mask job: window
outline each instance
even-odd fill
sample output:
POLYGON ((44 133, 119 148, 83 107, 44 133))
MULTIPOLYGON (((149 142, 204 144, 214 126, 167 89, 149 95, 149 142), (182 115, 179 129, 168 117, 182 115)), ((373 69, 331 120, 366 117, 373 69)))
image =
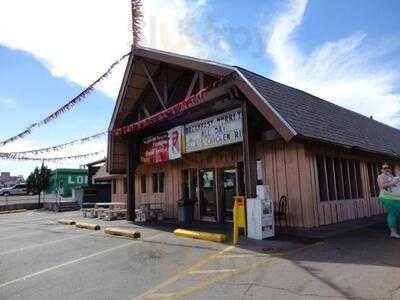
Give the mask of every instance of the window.
POLYGON ((159 193, 164 193, 164 173, 162 172, 163 173, 159 173, 158 180, 158 189, 159 193))
POLYGON ((376 162, 368 162, 367 165, 369 181, 370 195, 373 197, 378 197, 379 193, 379 188, 377 180, 378 174, 379 176, 379 171, 381 168, 381 164, 376 162))
POLYGON ((112 181, 112 193, 115 194, 116 194, 116 181, 114 178, 112 181))
POLYGON ((126 194, 127 194, 127 178, 123 178, 123 193, 126 194))
POLYGON ((142 174, 141 179, 141 193, 146 193, 146 175, 144 174, 142 174))
POLYGON ((153 193, 157 193, 158 191, 158 173, 153 173, 152 176, 152 184, 153 188, 152 189, 153 193))
POLYGON ((164 172, 160 172, 162 173, 153 173, 152 179, 153 193, 164 193, 164 179, 165 175, 164 172))
POLYGON ((360 168, 360 162, 356 160, 351 160, 342 158, 325 156, 323 155, 317 155, 316 157, 320 196, 320 201, 328 201, 352 199, 358 199, 363 197, 363 193, 362 186, 360 168))

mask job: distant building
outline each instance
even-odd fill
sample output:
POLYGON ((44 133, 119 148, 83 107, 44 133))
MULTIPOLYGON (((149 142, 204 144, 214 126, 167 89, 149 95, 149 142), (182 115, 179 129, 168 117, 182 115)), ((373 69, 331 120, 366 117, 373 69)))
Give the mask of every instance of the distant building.
POLYGON ((57 193, 57 192, 61 195, 65 197, 70 197, 72 194, 72 187, 87 186, 88 184, 88 169, 56 169, 51 172, 50 179, 50 187, 46 193, 57 193))
POLYGON ((22 175, 15 176, 11 176, 11 173, 9 172, 1 172, 0 175, 0 188, 9 187, 21 182, 24 182, 24 179, 22 175))

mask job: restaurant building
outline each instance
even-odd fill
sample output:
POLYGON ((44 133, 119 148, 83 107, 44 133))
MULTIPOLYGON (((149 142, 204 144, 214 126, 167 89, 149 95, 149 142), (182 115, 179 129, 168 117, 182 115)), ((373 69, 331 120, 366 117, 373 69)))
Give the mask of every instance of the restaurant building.
POLYGON ((376 180, 381 162, 386 160, 399 172, 400 131, 297 89, 281 84, 242 68, 146 48, 135 48, 130 56, 109 129, 107 171, 111 174, 126 174, 126 195, 129 220, 134 220, 134 209, 144 203, 163 203, 166 218, 177 218, 177 200, 195 200, 195 219, 221 223, 232 220, 232 201, 234 195, 244 195, 249 198, 256 197, 256 184, 267 184, 276 202, 282 195, 288 198, 288 225, 308 228, 376 215, 385 212, 377 200, 378 192, 376 180))

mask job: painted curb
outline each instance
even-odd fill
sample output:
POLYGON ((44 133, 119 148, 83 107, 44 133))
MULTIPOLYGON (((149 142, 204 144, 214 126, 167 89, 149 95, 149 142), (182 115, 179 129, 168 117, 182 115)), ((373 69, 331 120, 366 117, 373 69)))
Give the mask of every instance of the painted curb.
POLYGON ((175 235, 185 237, 196 239, 206 240, 211 241, 218 242, 222 242, 226 241, 226 235, 222 234, 220 234, 205 232, 194 231, 182 229, 176 229, 174 232, 175 235))
POLYGON ((121 228, 109 227, 104 230, 105 233, 108 234, 112 235, 123 236, 136 239, 136 238, 140 238, 141 235, 140 232, 134 230, 124 229, 126 228, 121 228))
POLYGON ((81 222, 77 222, 75 225, 76 227, 85 229, 96 230, 100 230, 100 225, 96 224, 87 223, 81 222))
POLYGON ((69 219, 60 219, 59 218, 58 223, 66 225, 74 225, 77 223, 73 220, 69 219))
POLYGON ((25 212, 28 210, 24 209, 19 209, 17 210, 1 211, 0 210, 0 214, 5 214, 16 213, 25 212))

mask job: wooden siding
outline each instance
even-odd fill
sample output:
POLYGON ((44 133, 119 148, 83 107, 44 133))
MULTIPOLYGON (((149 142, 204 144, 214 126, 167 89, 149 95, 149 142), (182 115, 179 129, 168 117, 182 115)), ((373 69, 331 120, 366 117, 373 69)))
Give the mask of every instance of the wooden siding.
POLYGON ((127 195, 125 191, 124 190, 124 178, 117 178, 119 179, 112 180, 112 186, 115 182, 116 186, 116 190, 115 188, 116 193, 114 195, 113 190, 113 185, 111 190, 112 192, 112 202, 121 202, 126 203, 127 199, 127 195))
POLYGON ((363 194, 363 198, 358 199, 354 199, 331 201, 320 201, 320 195, 318 185, 317 165, 315 157, 310 152, 311 171, 313 179, 312 182, 313 188, 316 192, 316 202, 318 209, 318 225, 324 225, 371 216, 384 213, 383 206, 379 203, 377 197, 370 197, 370 191, 367 168, 367 161, 363 160, 360 161, 360 166, 363 194))
POLYGON ((266 181, 269 186, 275 201, 284 195, 288 197, 288 218, 289 226, 295 226, 309 228, 361 218, 384 213, 382 205, 378 202, 376 197, 371 197, 368 177, 367 164, 368 160, 361 154, 353 152, 350 154, 334 153, 344 158, 360 160, 360 169, 363 194, 363 198, 331 201, 320 201, 316 154, 320 153, 321 149, 313 147, 307 147, 303 144, 299 143, 287 143, 280 141, 278 142, 266 143, 260 146, 258 150, 258 157, 264 160, 266 181))
POLYGON ((296 143, 286 143, 280 140, 280 142, 266 143, 260 146, 258 152, 258 158, 264 160, 264 176, 272 194, 274 201, 278 201, 283 196, 287 196, 288 200, 288 220, 289 226, 310 227, 317 226, 315 215, 315 203, 313 200, 313 191, 311 183, 311 179, 310 165, 303 145, 296 143))
MULTIPOLYGON (((182 197, 182 188, 181 173, 183 169, 196 168, 200 169, 229 167, 234 166, 236 162, 241 161, 241 145, 235 145, 194 153, 184 155, 183 159, 152 165, 141 164, 136 171, 135 178, 135 196, 137 208, 140 204, 147 203, 164 203, 165 218, 177 218, 177 206, 176 201, 182 197), (165 188, 164 193, 153 193, 152 186, 152 173, 165 172, 165 188), (141 175, 146 175, 146 193, 141 193, 141 175)), ((198 209, 196 206, 196 216, 198 209)))
MULTIPOLYGON (((301 143, 287 143, 283 141, 277 141, 257 144, 257 159, 261 159, 263 167, 263 180, 269 187, 275 202, 283 195, 288 196, 288 220, 289 226, 294 226, 308 228, 356 219, 384 213, 383 207, 374 197, 370 197, 370 193, 367 166, 367 159, 356 153, 349 155, 341 155, 341 157, 360 160, 360 171, 362 179, 363 198, 357 199, 330 201, 320 201, 316 155, 321 149, 309 147, 301 143)), ((242 160, 242 149, 241 144, 230 146, 184 155, 183 159, 154 165, 140 165, 136 171, 135 178, 136 205, 153 202, 164 203, 165 218, 177 218, 177 208, 176 201, 182 197, 182 187, 181 174, 182 170, 191 168, 200 169, 232 167, 242 160), (165 172, 165 188, 164 193, 153 193, 152 186, 152 173, 165 172), (146 193, 141 193, 141 178, 142 174, 146 175, 146 193)), ((217 185, 219 178, 215 177, 217 185)))

